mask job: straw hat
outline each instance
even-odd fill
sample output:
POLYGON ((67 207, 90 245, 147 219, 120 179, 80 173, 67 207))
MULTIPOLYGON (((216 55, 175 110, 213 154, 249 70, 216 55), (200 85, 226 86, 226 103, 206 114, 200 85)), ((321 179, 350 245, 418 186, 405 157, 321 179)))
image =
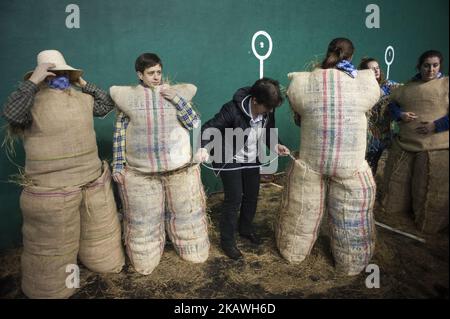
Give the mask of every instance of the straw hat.
MULTIPOLYGON (((63 56, 59 51, 55 50, 44 50, 37 55, 37 65, 45 63, 54 63, 56 67, 47 69, 51 72, 54 71, 69 71, 70 79, 71 82, 76 82, 82 74, 84 72, 80 69, 76 69, 68 65, 67 64, 63 56)), ((27 72, 24 76, 25 80, 29 79, 34 71, 35 70, 27 72)))

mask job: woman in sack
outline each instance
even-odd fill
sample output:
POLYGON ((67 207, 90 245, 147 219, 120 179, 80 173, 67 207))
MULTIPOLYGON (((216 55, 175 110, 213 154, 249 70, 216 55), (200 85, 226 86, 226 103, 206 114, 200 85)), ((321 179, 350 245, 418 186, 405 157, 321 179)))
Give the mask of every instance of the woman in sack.
POLYGON ((375 231, 373 215, 373 207, 375 196, 375 185, 370 167, 365 159, 367 127, 366 113, 380 99, 380 89, 373 72, 369 70, 357 71, 352 62, 354 47, 352 42, 345 38, 336 38, 329 43, 325 58, 319 67, 311 72, 296 72, 287 74, 291 81, 287 93, 291 107, 295 114, 296 121, 300 126, 300 156, 293 162, 288 170, 282 201, 276 226, 276 242, 281 255, 290 262, 299 263, 309 256, 319 233, 322 217, 327 209, 331 241, 331 248, 338 271, 354 276, 364 270, 373 255, 375 244, 375 231))
POLYGON ((384 150, 390 146, 394 134, 392 126, 392 120, 388 107, 390 94, 393 89, 400 85, 394 81, 386 79, 377 60, 373 58, 363 58, 359 65, 359 69, 362 70, 370 69, 374 71, 375 76, 380 87, 382 96, 373 108, 371 108, 367 115, 368 119, 367 149, 366 154, 366 158, 372 170, 373 175, 376 176, 379 160, 384 150))
POLYGON ((394 90, 391 95, 392 102, 390 107, 393 118, 399 122, 399 133, 394 141, 387 160, 385 175, 385 196, 383 202, 384 209, 391 214, 401 214, 408 215, 413 212, 416 225, 420 231, 428 233, 436 233, 448 226, 448 206, 449 120, 448 116, 449 98, 449 78, 441 73, 443 57, 439 51, 430 50, 425 52, 419 57, 417 67, 418 73, 405 85, 394 90))

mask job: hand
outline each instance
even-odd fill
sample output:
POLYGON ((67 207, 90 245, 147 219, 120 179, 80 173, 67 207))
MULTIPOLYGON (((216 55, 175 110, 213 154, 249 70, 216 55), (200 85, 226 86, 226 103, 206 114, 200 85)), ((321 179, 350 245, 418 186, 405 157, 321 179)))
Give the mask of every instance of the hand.
POLYGON ((163 84, 162 86, 161 84, 161 88, 160 92, 163 97, 171 101, 173 100, 176 94, 176 91, 167 84, 163 84))
POLYGON ((194 161, 199 163, 207 161, 209 158, 209 154, 207 150, 208 149, 203 148, 199 148, 194 157, 194 161))
POLYGON ((421 126, 420 126, 415 129, 416 133, 424 135, 431 134, 435 132, 436 127, 434 122, 420 122, 421 126))
POLYGON ((31 76, 29 79, 31 81, 37 85, 41 83, 43 81, 49 76, 57 76, 53 73, 48 71, 49 68, 52 68, 56 66, 55 64, 51 63, 42 63, 36 67, 31 76))
POLYGON ((84 79, 80 76, 76 82, 74 82, 75 85, 81 88, 85 87, 87 83, 84 79))
POLYGON ((275 152, 276 151, 278 155, 282 156, 286 156, 290 154, 290 150, 285 146, 280 144, 276 144, 275 148, 275 152))
POLYGON ((120 185, 123 185, 124 183, 124 175, 121 173, 114 173, 112 176, 114 181, 120 185))
POLYGON ((408 123, 416 119, 417 119, 417 117, 415 113, 411 112, 402 112, 400 118, 401 116, 401 120, 407 123, 408 123))

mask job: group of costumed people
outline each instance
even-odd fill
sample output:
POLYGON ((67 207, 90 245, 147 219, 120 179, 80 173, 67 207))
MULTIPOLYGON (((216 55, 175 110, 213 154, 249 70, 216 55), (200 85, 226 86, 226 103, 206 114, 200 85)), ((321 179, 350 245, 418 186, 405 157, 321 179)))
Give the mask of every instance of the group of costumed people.
POLYGON ((338 38, 330 42, 324 61, 313 72, 290 72, 287 97, 300 131, 300 151, 295 158, 275 133, 275 110, 283 103, 283 95, 276 80, 264 78, 247 87, 240 88, 215 116, 201 126, 200 148, 192 154, 189 130, 200 127, 200 117, 191 104, 197 89, 192 83, 170 85, 162 81, 162 61, 155 53, 145 53, 136 58, 135 69, 140 84, 131 86, 112 86, 108 93, 83 79, 81 70, 67 65, 62 54, 54 49, 38 53, 36 70, 27 73, 19 88, 10 95, 3 109, 3 115, 13 132, 21 136, 25 150, 24 185, 20 199, 23 221, 23 250, 21 258, 22 290, 29 298, 68 298, 77 291, 67 284, 67 267, 81 262, 91 271, 102 273, 119 273, 125 264, 125 252, 136 272, 150 275, 160 262, 168 236, 177 254, 187 262, 202 263, 208 259, 210 247, 205 195, 200 174, 200 162, 209 161, 223 184, 224 198, 219 227, 221 249, 230 259, 242 259, 243 255, 237 246, 236 234, 255 245, 263 243, 253 226, 259 196, 261 156, 266 147, 279 156, 290 156, 294 159, 289 166, 282 198, 274 229, 276 244, 282 257, 293 263, 303 261, 310 253, 317 238, 323 214, 328 213, 332 250, 337 270, 349 275, 357 275, 368 265, 375 248, 375 230, 373 213, 376 191, 374 176, 382 151, 389 149, 385 172, 384 208, 392 214, 413 212, 419 229, 425 232, 436 232, 448 226, 448 78, 439 73, 443 60, 438 51, 427 51, 419 58, 419 74, 404 85, 385 80, 376 59, 363 59, 358 70, 352 63, 354 48, 350 39, 338 38), (108 162, 99 160, 93 116, 103 117, 114 109, 117 113, 113 139, 112 174, 108 162), (118 185, 124 216, 120 219, 112 187, 112 179, 118 185), (242 142, 225 138, 227 129, 241 130, 245 133, 242 142), (392 121, 399 123, 396 130, 392 129, 392 121))

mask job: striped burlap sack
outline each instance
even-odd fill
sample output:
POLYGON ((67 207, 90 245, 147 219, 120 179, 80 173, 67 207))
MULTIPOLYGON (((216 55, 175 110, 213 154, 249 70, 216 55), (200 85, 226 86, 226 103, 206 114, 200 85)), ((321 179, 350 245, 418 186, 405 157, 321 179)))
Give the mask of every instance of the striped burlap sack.
POLYGON ((150 274, 156 267, 159 263, 164 250, 165 240, 164 220, 165 212, 164 190, 162 182, 158 177, 146 175, 126 167, 124 175, 124 182, 121 186, 121 194, 124 210, 124 217, 123 221, 124 237, 125 246, 127 254, 135 270, 139 273, 146 275, 150 274))
POLYGON ((449 220, 449 152, 448 150, 439 150, 417 153, 415 158, 412 181, 412 187, 413 209, 415 216, 416 224, 420 231, 427 233, 436 233, 448 227, 449 220))
POLYGON ((388 151, 388 156, 384 171, 384 190, 382 202, 383 209, 390 214, 396 214, 409 215, 412 209, 411 182, 415 157, 415 153, 402 150, 395 139, 388 151))
POLYGON ((166 215, 165 219, 166 229, 175 249, 181 258, 190 262, 197 263, 201 263, 207 260, 209 253, 210 244, 208 236, 208 226, 206 212, 206 200, 200 174, 200 169, 199 165, 193 165, 174 174, 170 174, 164 177, 163 176, 166 196, 166 215))
POLYGON ((359 71, 355 79, 336 69, 317 69, 312 72, 302 72, 292 73, 288 75, 291 81, 287 93, 292 109, 301 116, 301 127, 300 158, 314 170, 322 174, 344 178, 354 176, 365 160, 367 124, 366 112, 376 104, 381 95, 379 86, 372 71, 368 70, 359 71))
POLYGON ((325 178, 320 174, 312 170, 307 164, 300 160, 296 160, 291 163, 288 171, 280 209, 279 208, 275 230, 276 242, 278 249, 283 257, 290 262, 295 263, 301 262, 309 255, 316 240, 320 224, 325 208, 327 184, 325 178))
POLYGON ((124 226, 126 251, 136 271, 146 275, 151 273, 159 263, 165 246, 166 230, 179 256, 188 261, 196 263, 204 262, 207 258, 209 253, 209 242, 207 228, 205 196, 200 178, 199 165, 194 166, 163 174, 143 174, 127 167, 125 172, 124 183, 121 190, 125 208, 124 226))
POLYGON ((21 195, 20 204, 23 216, 23 251, 21 259, 22 283, 22 291, 30 298, 67 298, 76 292, 76 289, 66 287, 66 280, 69 273, 65 272, 69 265, 76 265, 80 235, 80 216, 79 207, 82 201, 82 194, 79 188, 46 188, 38 186, 32 186, 24 189, 21 195))
MULTIPOLYGON (((128 86, 114 86, 110 88, 110 93, 119 110, 125 113, 130 120, 126 134, 126 155, 127 165, 142 173, 164 172, 176 169, 190 162, 191 156, 190 138, 188 130, 181 124, 177 117, 177 110, 173 103, 164 98, 160 93, 161 86, 150 88, 139 85, 134 87, 128 86)), ((196 93, 196 87, 190 83, 172 86, 184 100, 190 101, 196 93)))
POLYGON ((93 97, 73 89, 63 91, 49 88, 41 88, 35 97, 31 112, 33 121, 31 127, 24 131, 24 144, 26 161, 25 166, 26 177, 31 180, 34 185, 54 188, 81 185, 96 179, 101 173, 101 163, 99 159, 93 122, 93 97))
POLYGON ((367 266, 373 254, 375 247, 375 228, 373 214, 373 206, 375 201, 376 187, 371 170, 366 161, 359 170, 352 178, 342 179, 331 178, 329 183, 328 204, 329 227, 331 234, 331 246, 337 270, 348 275, 357 275, 367 266))
POLYGON ((362 271, 372 257, 375 244, 375 231, 373 215, 373 206, 375 198, 375 183, 368 165, 366 161, 354 176, 346 179, 334 178, 328 178, 311 169, 307 164, 300 160, 296 160, 289 167, 284 191, 275 229, 276 244, 283 258, 293 263, 298 263, 304 260, 310 253, 317 238, 322 217, 327 208, 331 235, 331 246, 337 270, 348 275, 355 275, 362 271))
POLYGON ((121 227, 115 202, 112 188, 111 175, 107 162, 103 162, 103 173, 98 179, 82 187, 83 202, 80 208, 81 212, 81 234, 79 252, 79 257, 82 263, 92 271, 103 273, 116 273, 120 272, 125 262, 121 236, 121 227))

